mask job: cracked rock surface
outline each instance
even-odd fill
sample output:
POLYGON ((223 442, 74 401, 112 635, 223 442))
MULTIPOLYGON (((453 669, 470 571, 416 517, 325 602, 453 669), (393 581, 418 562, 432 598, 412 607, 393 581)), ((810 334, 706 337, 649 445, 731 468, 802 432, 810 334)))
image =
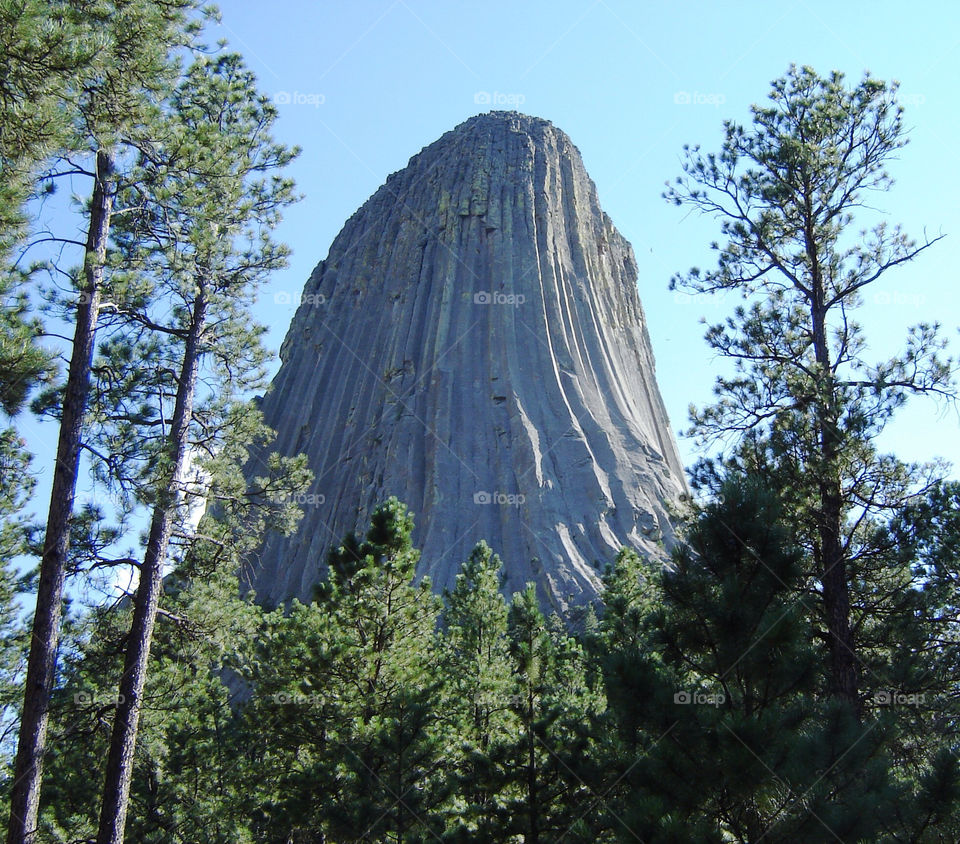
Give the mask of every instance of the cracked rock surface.
POLYGON ((630 245, 599 206, 596 190, 571 140, 548 121, 511 112, 493 112, 469 119, 414 156, 351 217, 309 279, 281 351, 283 364, 262 404, 267 423, 279 434, 270 450, 307 454, 316 479, 303 501, 304 519, 294 536, 269 535, 246 576, 264 603, 311 597, 328 549, 350 531, 365 531, 373 508, 391 494, 403 500, 416 516, 415 543, 422 551, 419 573, 430 576, 436 589, 448 588, 477 540, 485 539, 504 560, 507 594, 535 581, 543 604, 564 613, 596 596, 601 571, 624 544, 657 555, 674 540, 668 512, 686 489, 677 448, 657 386, 654 361, 637 287, 637 265, 630 245))

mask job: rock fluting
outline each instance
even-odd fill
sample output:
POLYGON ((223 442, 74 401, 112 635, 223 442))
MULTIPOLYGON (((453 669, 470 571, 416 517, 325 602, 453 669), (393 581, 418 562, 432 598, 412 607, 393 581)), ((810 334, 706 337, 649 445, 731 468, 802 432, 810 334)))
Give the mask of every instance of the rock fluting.
POLYGON ((673 540, 668 511, 685 490, 683 471, 655 378, 654 362, 637 287, 637 266, 631 248, 599 206, 596 190, 571 139, 547 121, 512 112, 494 112, 469 119, 414 156, 350 218, 308 281, 281 351, 282 365, 263 403, 266 420, 279 434, 273 448, 285 454, 307 453, 316 481, 301 503, 306 516, 292 537, 269 536, 251 568, 251 584, 265 604, 312 596, 328 549, 350 531, 364 531, 374 506, 394 494, 416 513, 415 542, 422 551, 420 574, 430 575, 437 589, 449 586, 475 542, 484 538, 505 561, 507 593, 535 581, 543 603, 562 612, 595 596, 600 574, 624 544, 655 554, 673 540))

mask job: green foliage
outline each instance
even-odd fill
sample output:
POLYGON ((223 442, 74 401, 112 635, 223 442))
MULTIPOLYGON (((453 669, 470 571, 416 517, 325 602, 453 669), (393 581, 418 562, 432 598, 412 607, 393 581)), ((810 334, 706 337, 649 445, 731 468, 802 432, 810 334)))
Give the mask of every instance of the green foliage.
MULTIPOLYGON (((228 690, 221 681, 223 666, 238 641, 250 636, 260 612, 239 600, 236 577, 221 576, 193 582, 168 580, 166 601, 168 608, 156 631, 144 696, 128 827, 130 840, 149 842, 240 842, 253 840, 244 833, 243 791, 234 791, 240 784, 228 776, 241 750, 228 690)), ((104 768, 121 669, 125 634, 129 627, 129 607, 99 611, 86 620, 70 648, 72 653, 63 670, 64 679, 54 701, 53 742, 44 785, 42 824, 46 841, 71 841, 95 835, 104 768)))
POLYGON ((775 499, 756 480, 727 480, 715 501, 705 505, 693 522, 670 567, 659 578, 662 605, 652 616, 649 623, 657 628, 664 661, 695 677, 710 679, 718 692, 749 714, 755 710, 776 708, 782 697, 816 689, 816 661, 810 647, 812 637, 804 611, 805 589, 802 554, 782 522, 783 515, 775 499), (665 615, 664 605, 671 607, 669 617, 665 615))
POLYGON ((440 649, 444 678, 439 714, 443 719, 443 728, 451 743, 447 753, 450 763, 448 770, 455 787, 451 836, 465 838, 474 835, 486 817, 503 810, 500 791, 491 780, 491 754, 498 737, 515 732, 519 728, 512 706, 513 686, 507 629, 508 607, 500 591, 502 562, 482 541, 474 549, 458 575, 454 589, 446 594, 442 623, 443 636, 440 649))
POLYGON ((31 458, 25 448, 25 443, 12 428, 0 430, 0 559, 6 564, 19 555, 27 552, 31 526, 21 514, 30 496, 35 482, 29 470, 31 458))
POLYGON ((645 841, 674 841, 677 822, 699 831, 702 840, 769 841, 821 840, 833 833, 843 840, 867 840, 881 828, 885 814, 871 804, 888 805, 895 793, 888 782, 876 724, 860 725, 843 704, 821 703, 822 669, 803 602, 810 600, 804 583, 803 556, 783 524, 783 513, 776 499, 756 481, 730 479, 723 484, 716 499, 699 510, 669 568, 645 575, 646 594, 637 594, 638 568, 625 560, 607 577, 614 594, 636 594, 632 601, 614 603, 612 617, 601 619, 601 629, 611 647, 605 659, 608 692, 623 755, 618 761, 623 771, 616 816, 645 841), (649 607, 638 632, 623 604, 649 607))
MULTIPOLYGON (((805 556, 787 520, 788 510, 761 479, 727 475, 712 498, 694 509, 669 567, 624 550, 605 574, 604 606, 584 637, 572 637, 557 617, 544 618, 532 585, 506 602, 499 591, 501 562, 486 544, 477 545, 441 606, 426 580, 416 583, 412 516, 395 498, 376 509, 365 537, 350 536, 328 557, 328 573, 315 602, 265 612, 239 599, 225 554, 252 547, 244 508, 201 525, 204 536, 168 583, 149 679, 131 801, 130 834, 143 841, 689 841, 951 840, 960 819, 960 778, 951 705, 936 695, 952 693, 956 652, 946 618, 956 594, 952 549, 959 531, 956 487, 934 488, 888 529, 897 546, 922 574, 910 590, 932 596, 919 604, 920 648, 904 677, 923 677, 929 686, 901 686, 896 693, 923 688, 927 705, 914 707, 902 697, 869 706, 862 718, 827 693, 827 673, 813 615, 805 556)), ((58 693, 57 748, 45 794, 44 822, 52 841, 81 838, 95 818, 97 789, 88 773, 100 771, 127 608, 97 615, 74 647, 58 693)), ((878 624, 878 653, 893 671, 894 636, 903 620, 891 609, 878 624)))
POLYGON ((330 554, 329 577, 316 604, 293 603, 288 615, 279 609, 266 617, 245 676, 255 691, 247 711, 250 727, 250 764, 256 767, 260 781, 255 831, 263 839, 276 840, 428 840, 443 832, 441 805, 447 790, 442 773, 443 752, 438 732, 439 676, 435 631, 440 608, 427 580, 412 582, 418 554, 411 546, 412 516, 393 498, 376 510, 364 541, 352 536, 330 554))
POLYGON ((28 635, 22 620, 19 599, 26 585, 17 575, 13 560, 20 555, 28 552, 33 526, 22 516, 22 510, 33 488, 34 480, 29 472, 30 458, 21 439, 13 429, 0 430, 0 764, 5 768, 10 760, 22 695, 22 667, 28 635))
POLYGON ((14 415, 22 408, 31 389, 44 378, 52 374, 51 356, 38 345, 37 339, 40 332, 39 322, 30 318, 27 299, 23 291, 14 285, 12 275, 0 280, 0 410, 9 415, 14 415))
POLYGON ((71 14, 71 4, 46 0, 13 0, 0 3, 0 257, 6 258, 9 249, 24 235, 27 221, 24 205, 32 191, 35 172, 48 155, 68 145, 71 112, 62 106, 74 73, 91 62, 95 54, 94 44, 80 36, 77 16, 71 14))
MULTIPOLYGON (((144 694, 127 832, 132 840, 150 842, 253 842, 247 830, 246 787, 236 768, 247 745, 236 713, 237 681, 227 667, 237 663, 262 622, 263 611, 241 596, 237 576, 242 556, 252 548, 273 511, 269 504, 235 492, 248 489, 241 473, 246 454, 242 441, 231 441, 211 475, 210 498, 219 505, 204 516, 177 569, 164 578, 163 608, 155 632, 144 694)), ((95 835, 106 756, 132 611, 128 600, 118 606, 96 610, 62 646, 67 657, 54 704, 53 751, 44 785, 42 826, 49 841, 71 841, 95 835)), ((280 490, 305 481, 287 475, 279 460, 272 475, 258 480, 262 488, 280 490)))
MULTIPOLYGON (((705 337, 711 348, 733 364, 732 374, 717 377, 714 404, 691 411, 693 431, 703 442, 725 441, 734 447, 726 465, 767 477, 787 503, 821 595, 820 622, 831 654, 830 690, 860 712, 864 706, 863 685, 871 671, 870 612, 876 598, 901 578, 885 564, 873 542, 911 494, 936 478, 942 466, 916 467, 877 452, 876 438, 911 394, 954 398, 956 362, 946 354, 938 323, 910 327, 899 352, 886 361, 870 361, 864 332, 854 317, 865 289, 890 270, 911 261, 940 238, 916 245, 898 227, 880 223, 868 231, 854 231, 854 222, 871 193, 888 191, 892 181, 885 168, 906 142, 901 109, 895 99, 896 88, 867 76, 849 88, 838 71, 821 78, 810 67, 793 67, 773 83, 768 104, 754 107, 749 128, 727 120, 720 153, 701 154, 698 147, 684 149, 683 175, 663 194, 667 200, 718 218, 725 243, 712 245, 719 254, 715 270, 694 269, 670 282, 693 292, 734 291, 746 300, 723 322, 710 327, 705 337)), ((712 470, 708 460, 694 474, 701 479, 712 470)))
MULTIPOLYGON (((515 727, 490 735, 489 748, 479 759, 485 790, 499 794, 476 812, 476 835, 489 840, 552 841, 564 836, 573 841, 586 840, 590 834, 587 816, 596 798, 589 781, 593 771, 589 761, 592 719, 602 705, 602 697, 587 684, 584 652, 580 644, 569 636, 558 619, 545 619, 538 605, 535 587, 530 583, 524 591, 513 595, 506 622, 511 686, 509 709, 515 727)), ((462 824, 455 831, 463 836, 462 824)))

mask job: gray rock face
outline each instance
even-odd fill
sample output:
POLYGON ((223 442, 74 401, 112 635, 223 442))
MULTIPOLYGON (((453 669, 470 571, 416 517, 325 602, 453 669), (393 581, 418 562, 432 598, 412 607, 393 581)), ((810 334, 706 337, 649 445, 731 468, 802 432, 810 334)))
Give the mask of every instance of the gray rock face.
POLYGON ((317 479, 302 503, 305 517, 295 536, 269 536, 252 567, 251 584, 266 604, 310 595, 323 570, 326 551, 349 531, 365 531, 372 509, 390 494, 402 499, 416 515, 415 543, 422 549, 421 570, 438 588, 449 587, 474 544, 484 538, 505 561, 507 593, 535 581, 544 604, 563 612, 597 594, 600 572, 624 544, 655 555, 673 540, 667 509, 686 491, 681 464, 656 382, 632 249, 600 208, 595 189, 570 138, 547 121, 510 112, 495 112, 471 118, 427 147, 382 186, 346 224, 308 282, 281 351, 282 366, 262 404, 268 422, 279 434, 273 448, 290 455, 305 451, 317 479))

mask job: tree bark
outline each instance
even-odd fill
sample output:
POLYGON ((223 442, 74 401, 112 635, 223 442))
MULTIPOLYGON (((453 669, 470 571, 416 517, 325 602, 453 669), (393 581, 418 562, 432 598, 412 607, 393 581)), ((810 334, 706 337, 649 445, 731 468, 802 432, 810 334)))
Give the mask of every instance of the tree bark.
POLYGON ((535 735, 534 730, 534 715, 533 694, 528 692, 528 712, 529 720, 528 724, 527 773, 528 819, 528 832, 526 840, 531 844, 539 844, 539 814, 540 810, 537 779, 535 735))
MULTIPOLYGON (((825 380, 818 397, 817 418, 821 474, 818 480, 818 503, 816 517, 820 557, 820 574, 830 654, 831 692, 847 702, 860 717, 859 680, 855 645, 850 625, 850 604, 848 576, 841 538, 843 518, 842 495, 837 461, 840 448, 831 364, 827 342, 825 312, 821 302, 816 302, 812 310, 813 335, 815 355, 825 380)), ((814 290, 822 290, 816 277, 814 290)))
POLYGON ((842 520, 839 489, 835 479, 826 478, 821 481, 820 492, 820 523, 818 527, 822 561, 821 580, 831 658, 832 691, 835 695, 848 702, 856 713, 860 715, 859 684, 859 675, 853 638, 850 626, 850 606, 848 578, 845 558, 840 540, 840 528, 842 520))
POLYGON ((810 180, 804 179, 804 247, 810 266, 812 299, 810 303, 812 342, 821 380, 816 386, 816 422, 820 464, 817 485, 818 502, 815 519, 820 558, 820 574, 830 655, 830 686, 832 694, 849 704, 859 718, 860 712, 857 661, 850 623, 849 583, 842 541, 843 514, 841 482, 838 459, 841 448, 836 390, 827 332, 827 299, 819 246, 815 231, 817 222, 813 204, 810 180))
POLYGON ((96 174, 91 204, 84 263, 84 285, 78 305, 71 359, 63 399, 58 445, 40 569, 37 597, 25 683, 24 703, 15 764, 7 844, 32 844, 35 840, 51 693, 54 684, 62 605, 62 596, 69 544, 70 523, 74 503, 84 417, 89 393, 91 368, 113 204, 113 160, 110 151, 100 150, 96 158, 96 174))
POLYGON ((168 452, 171 462, 169 479, 154 509, 134 604, 134 610, 118 695, 102 801, 97 844, 123 844, 140 715, 155 621, 163 585, 163 569, 172 532, 183 497, 189 453, 189 436, 199 364, 201 338, 205 327, 208 302, 201 283, 194 305, 190 328, 186 338, 168 444, 168 452))

